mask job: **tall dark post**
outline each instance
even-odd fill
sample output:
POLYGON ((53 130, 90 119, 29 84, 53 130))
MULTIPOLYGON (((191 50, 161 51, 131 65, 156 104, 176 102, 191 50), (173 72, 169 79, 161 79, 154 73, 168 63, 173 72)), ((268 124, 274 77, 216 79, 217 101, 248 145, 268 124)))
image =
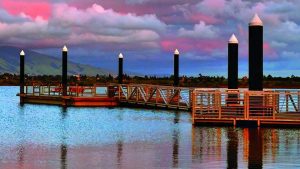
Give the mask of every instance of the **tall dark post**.
POLYGON ((63 96, 67 96, 67 66, 68 58, 67 60, 68 54, 68 50, 66 46, 64 46, 62 50, 62 94, 63 96))
POLYGON ((257 14, 256 13, 252 20, 249 24, 249 90, 258 91, 262 91, 263 89, 263 24, 257 14))
POLYGON ((238 41, 235 35, 233 34, 230 39, 228 43, 228 89, 238 89, 238 41))
POLYGON ((179 51, 176 49, 174 53, 174 86, 179 86, 179 51))
POLYGON ((121 84, 123 83, 123 56, 121 52, 119 55, 119 65, 118 72, 119 70, 118 75, 118 83, 121 84))
POLYGON ((25 55, 25 52, 22 50, 20 53, 20 94, 24 94, 25 77, 25 72, 24 74, 25 70, 25 57, 24 59, 25 55))

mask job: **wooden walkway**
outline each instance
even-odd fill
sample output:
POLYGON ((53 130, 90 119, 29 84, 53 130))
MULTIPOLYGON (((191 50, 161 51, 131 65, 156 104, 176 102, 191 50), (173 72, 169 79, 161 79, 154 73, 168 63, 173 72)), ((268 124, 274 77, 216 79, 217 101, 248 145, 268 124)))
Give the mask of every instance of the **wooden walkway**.
POLYGON ((25 94, 21 95, 20 98, 22 103, 49 104, 67 106, 78 106, 85 107, 83 106, 91 107, 89 106, 108 107, 121 105, 128 105, 132 106, 135 105, 145 107, 155 107, 171 109, 175 109, 190 110, 192 102, 191 97, 193 89, 192 88, 174 87, 169 86, 147 85, 123 84, 125 85, 113 84, 101 84, 103 85, 85 86, 68 86, 68 96, 61 96, 61 88, 56 86, 41 86, 39 85, 25 86, 25 94))
POLYGON ((274 90, 260 91, 234 90, 228 90, 224 91, 218 90, 202 89, 179 87, 139 84, 103 84, 91 86, 68 86, 68 96, 61 96, 61 88, 57 86, 38 86, 40 85, 25 86, 25 93, 19 96, 21 103, 47 104, 64 106, 87 107, 113 107, 125 105, 130 107, 137 106, 147 108, 153 108, 176 109, 188 110, 192 112, 192 120, 193 124, 234 125, 249 125, 262 126, 273 125, 277 126, 281 125, 286 126, 288 125, 300 127, 300 91, 278 91, 274 90))
POLYGON ((239 125, 270 126, 295 126, 300 127, 300 114, 299 110, 300 102, 300 95, 298 91, 277 91, 273 90, 263 91, 251 91, 229 90, 225 91, 215 90, 205 90, 195 89, 193 93, 193 99, 192 118, 194 124, 202 124, 225 125, 239 125))
POLYGON ((136 85, 130 84, 132 85, 119 85, 118 88, 118 98, 120 103, 133 104, 145 106, 157 107, 164 108, 177 109, 190 110, 192 102, 191 97, 193 89, 192 88, 174 87, 167 86, 149 85, 136 85))

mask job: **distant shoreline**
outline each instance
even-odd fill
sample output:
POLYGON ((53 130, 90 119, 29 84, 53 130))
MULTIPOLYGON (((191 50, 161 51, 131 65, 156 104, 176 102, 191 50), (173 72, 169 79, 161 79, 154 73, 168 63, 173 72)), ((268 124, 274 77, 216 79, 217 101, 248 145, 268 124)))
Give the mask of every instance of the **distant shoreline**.
MULTIPOLYGON (((184 76, 180 77, 180 85, 178 86, 184 87, 207 88, 227 88, 227 79, 222 76, 202 76, 201 74, 197 77, 190 77, 184 76)), ((300 77, 293 76, 289 77, 274 77, 270 76, 264 76, 264 89, 300 89, 300 77)), ((91 76, 82 75, 78 76, 69 76, 68 81, 69 85, 90 86, 97 84, 118 83, 117 77, 113 77, 112 75, 103 75, 91 76)), ((147 84, 167 86, 173 86, 173 77, 167 77, 145 76, 144 77, 136 76, 132 77, 125 74, 123 80, 123 84, 147 84)), ((61 83, 61 75, 49 75, 31 76, 25 75, 25 83, 28 85, 50 85, 55 86, 61 83)), ((19 75, 6 73, 4 74, 0 74, 0 86, 19 86, 19 75)), ((239 88, 248 88, 248 81, 247 77, 243 77, 245 78, 239 79, 239 88)))

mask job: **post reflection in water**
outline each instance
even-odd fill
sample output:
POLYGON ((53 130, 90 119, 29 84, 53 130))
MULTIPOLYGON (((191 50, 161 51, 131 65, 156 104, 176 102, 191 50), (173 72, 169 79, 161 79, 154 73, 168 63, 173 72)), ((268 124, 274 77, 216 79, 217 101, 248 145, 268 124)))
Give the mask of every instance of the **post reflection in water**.
POLYGON ((61 113, 62 119, 66 118, 67 114, 67 107, 66 106, 62 106, 61 109, 61 113))
POLYGON ((20 144, 17 149, 18 159, 19 168, 23 168, 24 164, 24 151, 25 149, 23 145, 21 144, 20 144))
POLYGON ((227 143, 227 168, 230 169, 234 169, 238 168, 238 135, 237 131, 233 128, 228 128, 227 133, 228 140, 227 143))
POLYGON ((121 138, 117 143, 117 165, 120 166, 121 166, 122 162, 123 148, 123 142, 121 138))
POLYGON ((192 126, 192 157, 194 166, 222 168, 226 165, 225 160, 227 163, 227 169, 246 168, 263 168, 263 152, 271 152, 270 157, 275 160, 276 157, 273 155, 278 153, 275 147, 278 147, 278 133, 273 133, 271 129, 265 130, 257 128, 235 128, 231 127, 225 128, 216 128, 208 127, 192 126), (273 147, 269 147, 266 145, 264 145, 263 137, 270 137, 269 144, 273 147), (262 149, 266 147, 266 150, 262 149))
MULTIPOLYGON (((172 161, 173 161, 172 164, 173 168, 177 168, 178 166, 178 157, 179 151, 178 153, 179 149, 179 140, 180 134, 179 129, 175 126, 174 126, 172 137, 173 137, 173 145, 172 158, 173 156, 172 161)), ((179 122, 180 117, 180 113, 177 111, 176 110, 174 117, 174 125, 175 125, 179 122)))
POLYGON ((66 129, 65 122, 67 115, 67 109, 66 107, 62 107, 61 115, 62 119, 61 118, 62 122, 62 128, 61 126, 62 133, 61 131, 62 135, 61 137, 62 137, 61 141, 62 143, 60 147, 60 163, 61 169, 67 169, 67 159, 68 147, 66 143, 66 137, 67 139, 66 133, 66 129))
POLYGON ((222 163, 225 160, 221 158, 223 158, 222 153, 224 153, 223 148, 224 138, 223 140, 224 129, 222 128, 203 127, 199 126, 193 126, 192 129, 192 156, 193 166, 203 168, 209 167, 212 168, 221 168, 219 167, 226 165, 222 163))
POLYGON ((261 129, 259 128, 252 128, 250 129, 249 130, 249 149, 248 164, 248 168, 251 169, 259 169, 263 167, 263 153, 262 151, 263 143, 261 129))
POLYGON ((62 159, 60 159, 61 163, 61 169, 67 169, 67 151, 68 149, 66 144, 62 144, 60 148, 61 154, 60 158, 62 159))
POLYGON ((17 156, 18 166, 20 169, 24 168, 25 154, 25 146, 23 145, 24 143, 25 138, 24 123, 24 104, 21 104, 20 102, 20 108, 19 115, 21 123, 20 122, 19 128, 19 132, 18 130, 20 140, 17 147, 17 156))
MULTIPOLYGON (((123 153, 123 149, 124 131, 122 130, 118 137, 119 137, 117 143, 117 163, 118 167, 122 168, 123 160, 122 162, 123 153)), ((119 121, 123 121, 124 117, 123 118, 124 114, 123 113, 119 113, 117 116, 117 118, 119 121)))

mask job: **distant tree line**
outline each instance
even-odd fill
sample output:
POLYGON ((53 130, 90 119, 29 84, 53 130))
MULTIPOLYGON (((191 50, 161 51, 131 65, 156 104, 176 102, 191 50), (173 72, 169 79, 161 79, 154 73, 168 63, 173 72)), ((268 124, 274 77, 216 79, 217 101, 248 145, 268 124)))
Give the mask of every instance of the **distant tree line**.
MULTIPOLYGON (((180 86, 185 87, 196 87, 227 88, 227 79, 222 76, 207 76, 200 74, 197 76, 180 76, 180 86)), ((118 81, 116 76, 108 75, 100 75, 98 74, 95 76, 79 75, 69 76, 69 85, 79 85, 90 86, 95 84, 112 83, 117 83, 118 81)), ((300 77, 293 75, 289 77, 274 77, 270 75, 264 77, 264 88, 300 88, 300 77)), ((166 76, 162 77, 154 76, 131 76, 124 74, 124 78, 123 82, 128 84, 129 83, 142 84, 165 85, 169 86, 173 85, 173 76, 166 76)), ((25 75, 25 81, 27 85, 59 85, 61 80, 61 75, 34 75, 36 76, 29 75, 25 75)), ((5 74, 0 74, 0 86, 15 86, 19 85, 19 75, 7 73, 3 73, 5 74)), ((244 77, 239 79, 239 88, 248 88, 248 77, 244 77)))

